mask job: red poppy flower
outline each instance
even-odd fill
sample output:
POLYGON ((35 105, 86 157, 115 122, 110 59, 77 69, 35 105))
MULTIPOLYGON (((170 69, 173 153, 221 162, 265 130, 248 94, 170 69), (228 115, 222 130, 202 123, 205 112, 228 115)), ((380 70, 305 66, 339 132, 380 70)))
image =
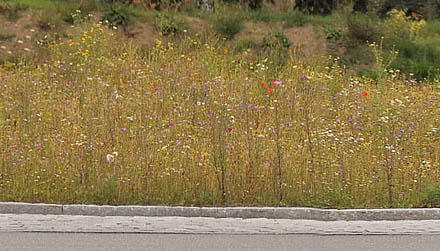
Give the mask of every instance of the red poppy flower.
POLYGON ((274 84, 276 82, 273 80, 271 80, 271 84, 274 84))
POLYGON ((267 90, 271 95, 273 93, 273 89, 271 88, 267 88, 267 90))
POLYGON ((230 132, 232 131, 232 128, 229 128, 227 129, 229 133, 230 132))
POLYGON ((366 96, 364 97, 368 96, 368 93, 367 92, 362 92, 362 96, 366 96))
POLYGON ((261 82, 260 85, 264 87, 267 85, 263 82, 261 82))

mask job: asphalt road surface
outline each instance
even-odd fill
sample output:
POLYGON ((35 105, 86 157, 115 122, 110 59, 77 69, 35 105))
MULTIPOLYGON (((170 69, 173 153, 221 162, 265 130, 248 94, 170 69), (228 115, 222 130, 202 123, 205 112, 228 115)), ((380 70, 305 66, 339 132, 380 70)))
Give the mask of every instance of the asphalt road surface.
POLYGON ((42 233, 0 232, 0 251, 25 251, 29 250, 36 251, 42 250, 46 251, 75 250, 175 250, 183 251, 208 250, 250 250, 254 251, 261 250, 290 250, 300 251, 304 250, 359 251, 369 250, 404 251, 422 251, 439 250, 440 244, 440 235, 266 235, 190 234, 155 234, 93 233, 42 233))

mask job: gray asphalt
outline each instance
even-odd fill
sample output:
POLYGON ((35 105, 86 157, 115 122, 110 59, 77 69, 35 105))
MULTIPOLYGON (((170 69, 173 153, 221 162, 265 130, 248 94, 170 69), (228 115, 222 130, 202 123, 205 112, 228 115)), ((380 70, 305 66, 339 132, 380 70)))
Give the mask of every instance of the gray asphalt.
POLYGON ((1 232, 0 237, 0 251, 25 251, 29 250, 36 251, 42 250, 46 251, 73 250, 168 250, 190 251, 205 250, 251 250, 255 251, 260 250, 290 250, 300 251, 304 250, 359 251, 375 250, 398 251, 411 251, 418 250, 422 251, 439 250, 440 242, 440 235, 352 235, 348 236, 340 235, 327 236, 317 235, 233 235, 221 234, 217 235, 209 234, 110 234, 84 233, 17 233, 1 232))

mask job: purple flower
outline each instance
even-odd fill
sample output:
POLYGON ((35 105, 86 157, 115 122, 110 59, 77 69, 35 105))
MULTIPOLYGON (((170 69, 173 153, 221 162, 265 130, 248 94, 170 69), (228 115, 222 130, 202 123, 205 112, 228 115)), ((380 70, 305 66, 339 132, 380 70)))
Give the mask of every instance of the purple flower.
POLYGON ((171 122, 168 122, 168 125, 172 127, 173 126, 175 125, 171 122))
POLYGON ((274 84, 277 85, 281 85, 283 83, 280 81, 274 81, 274 84))
POLYGON ((121 128, 120 131, 122 132, 126 132, 127 130, 127 128, 121 128))
POLYGON ((309 77, 305 74, 304 74, 300 76, 299 79, 306 79, 309 77))

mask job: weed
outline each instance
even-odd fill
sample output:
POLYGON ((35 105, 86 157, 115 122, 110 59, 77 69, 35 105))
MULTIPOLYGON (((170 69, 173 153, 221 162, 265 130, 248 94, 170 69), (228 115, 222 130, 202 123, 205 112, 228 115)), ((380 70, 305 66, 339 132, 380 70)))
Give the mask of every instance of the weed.
POLYGON ((154 22, 156 28, 160 33, 161 35, 166 36, 172 35, 181 34, 187 29, 187 25, 184 19, 177 15, 170 12, 162 12, 158 13, 154 22))
POLYGON ((385 54, 385 52, 383 48, 383 37, 379 43, 375 43, 375 42, 369 44, 370 47, 375 57, 376 65, 375 63, 374 75, 379 83, 383 83, 386 78, 387 78, 388 72, 388 68, 390 67, 397 57, 398 53, 398 51, 394 49, 390 50, 388 54, 385 54))
POLYGON ((326 39, 329 40, 336 41, 340 39, 342 35, 342 30, 334 26, 332 26, 328 25, 324 27, 324 34, 326 39))
POLYGON ((273 31, 269 33, 263 38, 263 42, 262 47, 265 50, 274 50, 272 49, 279 50, 283 50, 287 49, 291 46, 291 42, 288 39, 284 32, 280 31, 273 31))

